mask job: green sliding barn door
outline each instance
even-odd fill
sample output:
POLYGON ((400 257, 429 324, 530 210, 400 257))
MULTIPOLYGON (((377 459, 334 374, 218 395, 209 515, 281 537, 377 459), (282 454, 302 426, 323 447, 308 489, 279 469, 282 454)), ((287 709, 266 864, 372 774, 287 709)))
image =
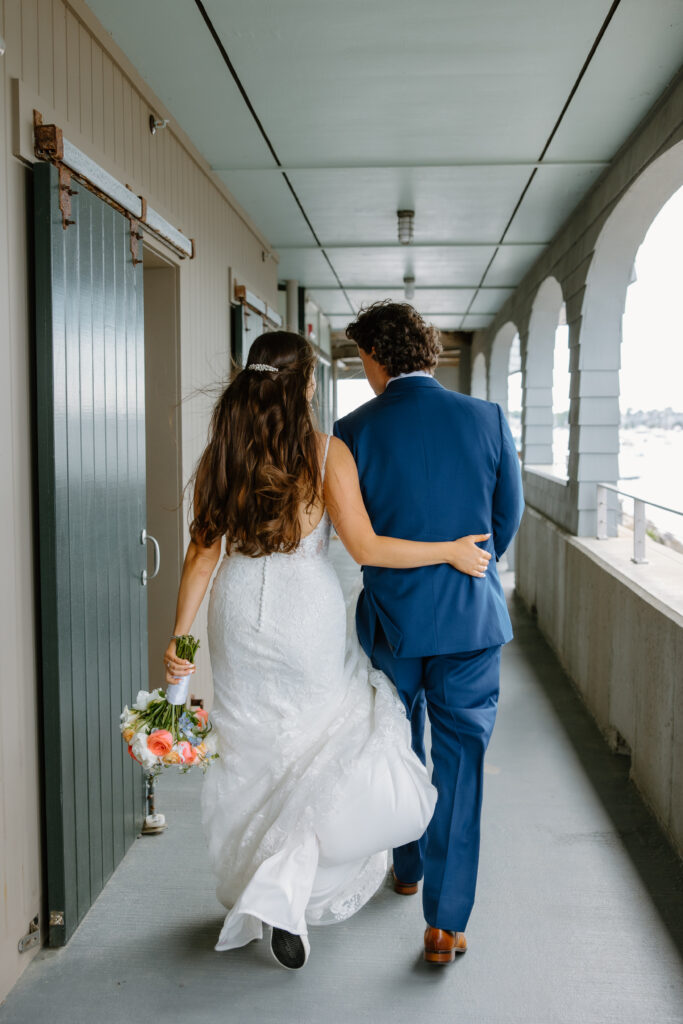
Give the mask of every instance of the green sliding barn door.
POLYGON ((128 756, 118 728, 120 710, 147 684, 146 591, 140 580, 147 554, 140 537, 145 525, 144 356, 142 266, 132 263, 129 220, 77 183, 72 201, 72 225, 62 228, 57 170, 50 163, 35 166, 35 233, 38 469, 48 911, 50 946, 65 944, 133 840, 144 816, 142 769, 128 756))

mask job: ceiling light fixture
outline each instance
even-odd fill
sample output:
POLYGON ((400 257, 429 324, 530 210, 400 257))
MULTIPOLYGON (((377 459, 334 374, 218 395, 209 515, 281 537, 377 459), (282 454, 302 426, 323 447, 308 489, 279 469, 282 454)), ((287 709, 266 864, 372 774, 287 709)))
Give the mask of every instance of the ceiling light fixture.
POLYGON ((398 237, 400 244, 407 245, 411 243, 413 238, 414 220, 414 210, 397 210, 398 224, 398 237))
POLYGON ((407 300, 413 299, 415 294, 415 276, 406 275, 403 279, 404 289, 404 295, 407 300))

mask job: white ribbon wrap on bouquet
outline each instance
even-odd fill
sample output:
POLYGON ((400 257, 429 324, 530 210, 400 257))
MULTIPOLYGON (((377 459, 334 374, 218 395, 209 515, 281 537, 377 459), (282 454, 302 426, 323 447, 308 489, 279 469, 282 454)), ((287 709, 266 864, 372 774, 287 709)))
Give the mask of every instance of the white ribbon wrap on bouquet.
POLYGON ((178 681, 177 683, 169 684, 166 689, 166 698, 169 703, 173 705, 181 705, 185 704, 188 696, 189 688, 190 675, 183 677, 175 677, 178 681))

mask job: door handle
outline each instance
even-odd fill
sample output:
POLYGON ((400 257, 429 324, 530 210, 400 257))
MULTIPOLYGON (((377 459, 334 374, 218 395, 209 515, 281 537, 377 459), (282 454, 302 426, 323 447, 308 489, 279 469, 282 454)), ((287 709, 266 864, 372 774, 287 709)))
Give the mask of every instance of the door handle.
POLYGON ((140 538, 141 544, 152 543, 154 550, 154 567, 152 573, 148 575, 147 568, 143 569, 141 576, 141 582, 142 586, 147 586, 148 582, 153 579, 158 575, 160 567, 160 549, 158 541, 143 528, 140 538))

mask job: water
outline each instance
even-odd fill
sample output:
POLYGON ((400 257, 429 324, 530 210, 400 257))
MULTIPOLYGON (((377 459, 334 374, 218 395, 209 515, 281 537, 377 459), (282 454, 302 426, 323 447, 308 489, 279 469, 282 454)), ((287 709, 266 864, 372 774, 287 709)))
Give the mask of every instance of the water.
MULTIPOLYGON (((641 498, 683 511, 683 430, 679 428, 669 430, 644 426, 620 430, 619 479, 617 486, 641 498)), ((646 512, 647 518, 663 533, 670 533, 683 542, 683 517, 648 506, 646 512)), ((556 467, 564 467, 568 442, 568 428, 555 428, 553 440, 556 467)), ((632 515, 632 502, 626 498, 620 498, 625 512, 632 515)))
MULTIPOLYGON (((619 486, 632 493, 678 510, 683 511, 683 429, 666 430, 659 428, 638 427, 620 431, 619 486)), ((646 516, 663 532, 668 532, 683 541, 683 515, 676 515, 648 506, 646 516)))

